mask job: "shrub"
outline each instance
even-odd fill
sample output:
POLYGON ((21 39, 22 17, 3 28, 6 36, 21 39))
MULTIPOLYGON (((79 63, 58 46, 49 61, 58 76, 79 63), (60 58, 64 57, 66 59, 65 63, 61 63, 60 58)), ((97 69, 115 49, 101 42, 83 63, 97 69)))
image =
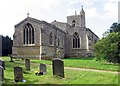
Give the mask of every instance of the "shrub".
POLYGON ((96 43, 95 46, 95 55, 97 59, 98 60, 102 60, 103 59, 109 61, 107 62, 120 63, 120 33, 113 33, 115 32, 111 33, 104 38, 103 38, 96 43))

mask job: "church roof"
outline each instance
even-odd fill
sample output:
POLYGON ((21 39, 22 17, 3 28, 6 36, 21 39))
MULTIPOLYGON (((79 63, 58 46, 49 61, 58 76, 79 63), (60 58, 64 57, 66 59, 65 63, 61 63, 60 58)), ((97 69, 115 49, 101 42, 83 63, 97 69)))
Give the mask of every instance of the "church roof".
POLYGON ((61 22, 54 20, 54 21, 50 23, 53 25, 54 25, 62 30, 66 32, 66 26, 70 25, 67 23, 61 22))
POLYGON ((93 34, 98 38, 99 38, 91 29, 87 28, 87 30, 91 32, 93 34))
MULTIPOLYGON (((26 18, 17 24, 16 23, 15 28, 19 26, 21 24, 26 21, 32 21, 40 24, 44 24, 49 25, 49 26, 54 28, 64 33, 66 33, 66 28, 71 25, 67 24, 69 23, 59 22, 55 20, 53 22, 49 23, 48 22, 39 20, 34 18, 28 17, 26 18)), ((94 34, 98 39, 99 37, 97 35, 88 28, 87 29, 87 30, 94 34)))
POLYGON ((23 23, 24 22, 28 20, 33 21, 39 23, 41 23, 41 21, 31 17, 28 17, 26 18, 14 26, 16 27, 23 23))
POLYGON ((43 21, 30 17, 28 17, 26 18, 14 26, 16 27, 23 23, 24 22, 30 20, 28 21, 32 21, 40 24, 45 24, 50 26, 56 29, 65 33, 65 31, 58 27, 57 27, 54 25, 45 21, 43 21))

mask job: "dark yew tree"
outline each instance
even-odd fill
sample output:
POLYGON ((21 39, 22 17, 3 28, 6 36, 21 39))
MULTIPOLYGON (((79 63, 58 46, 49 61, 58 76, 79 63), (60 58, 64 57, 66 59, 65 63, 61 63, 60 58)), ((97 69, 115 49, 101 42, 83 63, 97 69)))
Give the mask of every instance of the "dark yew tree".
POLYGON ((113 32, 120 32, 120 23, 113 23, 111 27, 110 28, 110 33, 113 32))
POLYGON ((1 43, 1 47, 0 47, 2 52, 2 56, 6 56, 10 54, 12 54, 12 42, 13 42, 11 38, 7 36, 4 36, 0 35, 0 41, 3 41, 1 43))

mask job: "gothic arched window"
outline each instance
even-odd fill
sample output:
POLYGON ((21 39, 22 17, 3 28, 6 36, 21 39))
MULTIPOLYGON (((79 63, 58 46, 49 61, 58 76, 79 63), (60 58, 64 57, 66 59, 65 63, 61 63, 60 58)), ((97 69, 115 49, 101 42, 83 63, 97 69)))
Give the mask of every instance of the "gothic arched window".
POLYGON ((50 33, 49 38, 49 44, 52 45, 53 41, 53 35, 54 34, 50 33))
POLYGON ((25 43, 26 37, 25 35, 27 34, 25 33, 26 31, 26 29, 24 29, 23 34, 23 44, 27 44, 25 43))
POLYGON ((33 26, 29 23, 28 23, 24 25, 23 36, 23 43, 26 44, 34 44, 34 30, 33 26))
POLYGON ((80 41, 81 41, 78 33, 76 31, 73 35, 73 48, 80 48, 80 41))
POLYGON ((32 27, 32 33, 31 31, 32 35, 31 33, 32 37, 31 40, 33 45, 34 43, 34 29, 32 27))

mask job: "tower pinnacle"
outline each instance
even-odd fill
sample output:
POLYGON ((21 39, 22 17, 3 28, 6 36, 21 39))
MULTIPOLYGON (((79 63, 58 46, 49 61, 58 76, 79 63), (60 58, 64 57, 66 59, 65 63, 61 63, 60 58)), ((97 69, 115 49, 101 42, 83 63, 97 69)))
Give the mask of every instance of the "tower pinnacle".
POLYGON ((81 15, 85 13, 83 9, 83 5, 82 4, 80 13, 81 15))
POLYGON ((81 7, 83 10, 83 5, 81 7))
POLYGON ((75 15, 77 15, 77 11, 75 11, 75 15))
POLYGON ((31 14, 27 13, 27 17, 29 17, 29 15, 31 14))

